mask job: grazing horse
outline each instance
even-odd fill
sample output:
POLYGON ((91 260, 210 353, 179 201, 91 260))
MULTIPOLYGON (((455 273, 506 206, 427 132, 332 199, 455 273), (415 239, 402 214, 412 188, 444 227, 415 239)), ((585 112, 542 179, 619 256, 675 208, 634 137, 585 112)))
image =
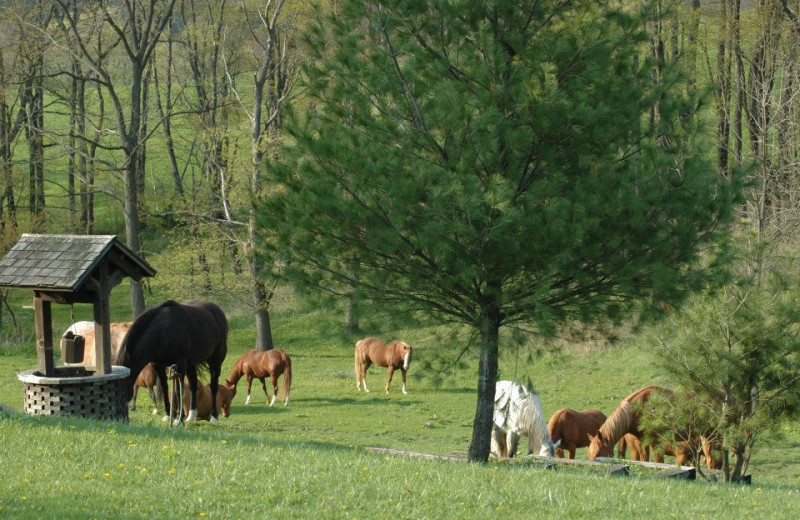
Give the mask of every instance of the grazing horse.
POLYGON ((279 349, 272 349, 265 351, 260 351, 253 349, 238 357, 223 385, 231 392, 231 400, 235 395, 238 382, 243 375, 246 379, 247 385, 247 395, 245 404, 249 406, 251 398, 251 385, 254 378, 259 379, 270 407, 277 399, 278 391, 278 379, 282 374, 284 378, 283 386, 285 401, 283 406, 288 406, 292 375, 292 365, 290 357, 283 351, 279 349), (273 396, 271 401, 266 387, 265 379, 268 375, 271 379, 273 390, 273 396))
POLYGON ((551 418, 547 425, 550 438, 555 442, 560 440, 560 445, 556 451, 558 457, 563 459, 565 448, 569 453, 569 458, 574 460, 576 448, 585 447, 589 445, 588 435, 596 435, 600 427, 606 421, 606 417, 600 410, 586 410, 578 411, 567 408, 558 411, 551 418))
POLYGON ((365 392, 369 392, 366 382, 366 374, 369 367, 373 364, 388 368, 387 382, 385 388, 386 393, 389 393, 389 388, 395 368, 401 370, 403 383, 402 393, 407 395, 406 378, 412 355, 412 347, 403 341, 397 340, 384 344, 380 339, 373 337, 368 337, 357 342, 355 348, 355 371, 357 387, 357 391, 361 390, 362 383, 365 392))
POLYGON ((560 440, 554 444, 551 440, 538 396, 520 384, 512 381, 498 381, 496 385, 493 421, 491 453, 498 458, 504 457, 513 458, 516 452, 520 435, 526 435, 528 439, 528 454, 537 453, 541 456, 554 457, 555 451, 560 444, 560 440))
POLYGON ((155 367, 152 363, 148 363, 145 367, 139 374, 134 385, 130 408, 132 410, 136 410, 136 403, 139 387, 146 389, 154 405, 153 414, 158 414, 158 405, 160 400, 164 394, 159 383, 155 367))
MULTIPOLYGON (((211 417, 211 390, 209 385, 199 384, 197 396, 197 414, 194 421, 204 420, 209 421, 211 417)), ((217 409, 222 411, 224 417, 230 417, 230 406, 234 393, 224 385, 219 385, 216 400, 217 409)), ((188 415, 190 411, 190 396, 184 392, 183 399, 183 407, 184 413, 188 415)), ((188 380, 184 380, 184 384, 189 384, 188 380)))
MULTIPOLYGON (((183 387, 184 375, 188 377, 191 389, 191 404, 187 421, 193 421, 197 413, 198 368, 208 369, 212 394, 211 413, 211 422, 217 422, 217 411, 216 398, 221 367, 227 353, 228 324, 224 312, 214 303, 193 300, 182 303, 169 300, 156 307, 147 310, 134 321, 118 353, 118 364, 128 367, 130 371, 127 399, 131 397, 134 381, 149 362, 153 363, 163 390, 167 388, 166 367, 173 364, 177 366, 179 386, 183 387)), ((183 408, 176 401, 169 406, 164 398, 166 418, 172 425, 172 413, 177 415, 179 423, 183 424, 183 408)))
MULTIPOLYGON (((69 363, 72 365, 95 366, 96 362, 95 357, 95 323, 92 321, 79 321, 71 325, 64 333, 62 337, 69 332, 84 337, 84 355, 83 360, 79 363, 69 363)), ((110 333, 111 359, 114 359, 117 355, 124 339, 133 322, 117 322, 115 323, 110 323, 110 333)))
POLYGON ((638 424, 642 413, 635 408, 644 404, 654 392, 664 392, 671 395, 671 390, 656 386, 649 386, 640 389, 631 394, 622 401, 611 415, 603 424, 596 435, 588 435, 590 442, 588 448, 588 456, 591 461, 598 457, 612 457, 614 447, 617 443, 626 433, 630 433, 639 438, 644 435, 638 424))

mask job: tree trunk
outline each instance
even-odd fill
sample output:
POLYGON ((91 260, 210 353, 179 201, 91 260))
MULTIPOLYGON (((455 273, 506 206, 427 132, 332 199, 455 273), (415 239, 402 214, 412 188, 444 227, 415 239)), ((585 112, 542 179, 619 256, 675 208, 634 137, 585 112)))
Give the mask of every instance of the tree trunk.
POLYGON ((484 310, 480 326, 481 348, 479 362, 477 402, 477 407, 473 425, 473 434, 468 456, 470 462, 486 462, 489 456, 493 423, 494 401, 498 370, 499 336, 501 317, 499 305, 499 294, 495 293, 490 298, 488 305, 484 305, 484 310))
POLYGON ((172 72, 173 50, 173 40, 171 34, 169 34, 167 44, 167 61, 165 69, 165 77, 164 94, 166 107, 162 104, 160 90, 158 71, 158 67, 153 67, 153 75, 155 86, 154 92, 156 100, 156 104, 162 123, 171 172, 175 189, 176 198, 184 200, 184 191, 176 156, 173 137, 171 129, 172 105, 172 72))
POLYGON ((729 113, 730 101, 730 66, 728 36, 728 0, 721 0, 720 5, 721 25, 719 29, 717 56, 717 94, 716 98, 717 112, 717 167, 720 174, 727 177, 729 168, 728 155, 729 149, 730 117, 729 113))
MULTIPOLYGON (((257 257, 251 249, 247 256, 251 285, 251 291, 253 299, 254 314, 256 331, 256 341, 255 348, 260 351, 266 351, 274 348, 269 311, 269 307, 272 295, 272 291, 267 289, 266 285, 261 279, 260 274, 263 270, 260 265, 257 257)), ((256 243, 251 222, 249 234, 251 247, 256 243)))

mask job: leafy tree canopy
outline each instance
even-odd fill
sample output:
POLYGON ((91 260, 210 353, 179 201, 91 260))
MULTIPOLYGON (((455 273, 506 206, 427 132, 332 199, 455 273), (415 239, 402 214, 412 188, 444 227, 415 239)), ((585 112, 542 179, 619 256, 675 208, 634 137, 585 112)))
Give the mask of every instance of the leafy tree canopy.
POLYGON ((497 365, 498 329, 505 325, 529 324, 546 333, 569 321, 622 317, 633 302, 649 299, 677 302, 708 273, 695 269, 700 254, 715 242, 739 194, 738 184, 718 177, 695 139, 697 100, 689 98, 681 71, 648 59, 646 25, 654 13, 647 9, 627 10, 610 1, 516 2, 344 0, 334 17, 320 14, 306 38, 312 57, 306 69, 306 98, 286 122, 291 140, 271 167, 275 189, 256 203, 270 254, 285 255, 284 273, 313 287, 336 292, 355 285, 362 294, 424 310, 436 318, 468 324, 481 332, 482 352, 472 459, 486 459, 497 365))

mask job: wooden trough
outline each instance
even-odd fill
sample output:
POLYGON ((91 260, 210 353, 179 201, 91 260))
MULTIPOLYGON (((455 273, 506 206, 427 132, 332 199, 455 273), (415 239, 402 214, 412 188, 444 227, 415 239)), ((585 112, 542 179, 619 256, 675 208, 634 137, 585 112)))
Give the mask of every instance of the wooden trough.
MULTIPOLYGON (((599 470, 608 475, 625 476, 631 475, 631 466, 636 466, 659 470, 653 475, 657 478, 672 478, 690 480, 696 480, 696 468, 688 466, 678 466, 671 464, 645 462, 626 460, 622 463, 619 459, 599 458, 594 461, 579 459, 551 458, 529 455, 524 460, 533 462, 536 467, 542 469, 554 469, 561 465, 569 465, 586 467, 599 470)), ((366 452, 379 455, 402 456, 421 458, 432 460, 468 461, 465 453, 456 453, 444 455, 423 452, 380 447, 367 447, 366 452)), ((510 461, 511 459, 499 459, 510 461)))
MULTIPOLYGON (((128 420, 127 405, 124 401, 122 387, 130 371, 125 367, 111 365, 109 300, 111 289, 120 283, 125 276, 136 280, 155 275, 155 270, 111 235, 44 235, 24 234, 0 262, 0 289, 28 289, 33 291, 37 345, 37 368, 19 373, 18 378, 24 385, 24 412, 33 415, 73 415, 103 419, 128 420), (92 303, 95 326, 95 367, 56 367, 53 348, 52 311, 50 306, 53 302, 63 304, 92 303)), ((78 355, 77 348, 81 340, 76 337, 68 338, 63 350, 72 359, 78 355)))

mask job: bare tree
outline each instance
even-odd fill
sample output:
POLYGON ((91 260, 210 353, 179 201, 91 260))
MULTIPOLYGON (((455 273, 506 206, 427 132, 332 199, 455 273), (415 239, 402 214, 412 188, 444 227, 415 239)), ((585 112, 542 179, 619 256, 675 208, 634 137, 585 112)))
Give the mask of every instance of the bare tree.
MULTIPOLYGON (((281 15, 286 0, 266 0, 257 12, 261 25, 249 24, 254 28, 251 34, 259 53, 259 67, 254 77, 253 104, 249 114, 251 125, 251 149, 252 169, 250 185, 253 196, 257 196, 262 192, 265 174, 264 169, 264 156, 269 153, 276 154, 280 143, 281 107, 291 92, 291 84, 294 77, 295 57, 290 55, 287 31, 290 26, 284 22, 281 15)), ((270 287, 266 281, 267 268, 262 264, 265 260, 256 255, 256 232, 255 215, 251 209, 248 219, 248 228, 245 247, 252 289, 252 301, 255 313, 256 331, 256 348, 263 351, 273 348, 269 311, 274 285, 270 287)), ((254 14, 245 8, 249 22, 254 14)))
MULTIPOLYGON (((120 3, 104 0, 86 3, 87 10, 74 10, 70 0, 56 0, 55 4, 61 11, 65 29, 73 38, 82 59, 96 76, 96 80, 108 95, 113 107, 120 148, 123 154, 124 190, 124 211, 127 246, 137 253, 141 251, 140 189, 143 184, 144 145, 146 141, 145 124, 147 72, 160 37, 170 21, 176 0, 128 0, 120 3), (90 46, 85 30, 99 31, 104 27, 110 28, 127 58, 127 78, 124 82, 114 77, 103 54, 90 46), (123 99, 120 89, 123 84, 129 88, 127 99, 123 99)), ((139 282, 131 280, 131 306, 134 317, 145 309, 143 288, 139 282)))

